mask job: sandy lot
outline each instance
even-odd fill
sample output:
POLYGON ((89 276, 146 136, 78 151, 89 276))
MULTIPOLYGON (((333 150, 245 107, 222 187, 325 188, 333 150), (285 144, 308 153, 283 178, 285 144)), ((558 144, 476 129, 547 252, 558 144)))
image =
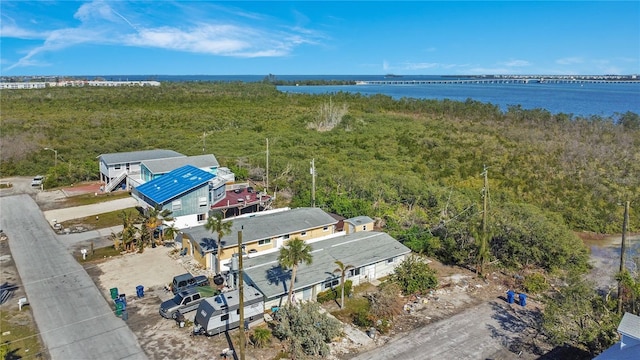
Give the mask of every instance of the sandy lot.
MULTIPOLYGON (((136 335, 142 347, 150 359, 182 359, 215 358, 225 349, 231 347, 224 335, 211 337, 191 335, 191 325, 180 328, 175 321, 162 318, 158 313, 160 303, 174 296, 163 288, 171 282, 173 276, 189 271, 193 273, 205 273, 188 257, 180 257, 172 247, 157 247, 155 248, 146 248, 143 253, 132 253, 91 264, 86 264, 85 268, 103 294, 106 300, 111 303, 110 288, 117 287, 120 294, 124 293, 127 299, 128 325, 136 335), (135 295, 138 284, 144 286, 144 297, 139 298, 135 295)), ((249 345, 246 359, 262 360, 273 359, 277 353, 279 346, 268 349, 257 349, 249 345)), ((238 346, 237 331, 231 333, 234 344, 238 346)), ((195 311, 186 315, 188 320, 193 321, 195 311)))

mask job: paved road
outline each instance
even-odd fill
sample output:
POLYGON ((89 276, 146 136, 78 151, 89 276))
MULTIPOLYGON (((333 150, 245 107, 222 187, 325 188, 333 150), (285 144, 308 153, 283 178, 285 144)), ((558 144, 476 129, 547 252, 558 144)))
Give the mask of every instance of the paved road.
POLYGON ((517 343, 518 333, 524 328, 508 311, 504 310, 502 305, 494 302, 477 305, 449 318, 425 326, 395 339, 383 346, 359 355, 351 360, 385 360, 389 359, 418 360, 437 359, 450 360, 517 359, 535 358, 531 355, 523 353, 520 357, 507 349, 509 345, 517 343))
POLYGON ((54 219, 60 223, 69 220, 81 218, 89 216, 93 216, 104 213, 134 207, 138 204, 136 200, 131 197, 120 199, 89 205, 79 206, 75 207, 58 209, 45 211, 44 214, 45 218, 51 223, 54 219))
POLYGON ((143 359, 147 358, 134 335, 124 321, 114 315, 112 308, 105 300, 90 278, 55 235, 33 199, 27 195, 17 195, 0 198, 0 228, 8 235, 11 252, 19 272, 37 324, 45 345, 53 359, 143 359))

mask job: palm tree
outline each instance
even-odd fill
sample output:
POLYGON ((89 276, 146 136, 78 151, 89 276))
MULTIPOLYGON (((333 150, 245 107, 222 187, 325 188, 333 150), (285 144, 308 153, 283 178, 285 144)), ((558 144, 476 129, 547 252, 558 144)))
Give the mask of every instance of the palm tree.
POLYGON ((222 237, 223 237, 231 232, 232 221, 223 221, 224 219, 221 213, 217 213, 213 216, 208 217, 207 221, 204 228, 218 235, 217 244, 217 255, 216 270, 216 274, 220 274, 220 265, 222 250, 222 237))
MULTIPOLYGON (((144 217, 144 222, 146 223, 147 229, 150 235, 152 240, 155 245, 155 241, 153 237, 156 229, 160 226, 166 221, 170 222, 174 220, 172 216, 172 211, 168 209, 163 209, 159 206, 157 206, 152 208, 148 208, 145 216, 144 217)), ((163 241, 163 231, 161 231, 160 236, 160 240, 163 241)))
POLYGON ((175 240, 176 235, 178 234, 179 230, 180 229, 176 228, 174 223, 172 223, 163 228, 163 235, 168 237, 172 239, 173 240, 175 240))
POLYGON ((289 289, 288 300, 291 304, 293 297, 293 292, 298 265, 303 262, 308 265, 312 263, 311 246, 299 238, 294 238, 281 248, 278 258, 278 262, 283 269, 292 268, 291 283, 289 289))
POLYGON ((349 270, 354 268, 354 266, 350 265, 345 266, 343 262, 339 261, 335 261, 335 263, 338 267, 332 272, 336 273, 340 273, 341 279, 341 301, 340 308, 342 309, 344 306, 344 291, 346 272, 349 270))
POLYGON ((137 233, 137 229, 134 225, 135 219, 131 213, 123 210, 119 216, 122 220, 123 228, 122 232, 120 234, 124 248, 129 251, 135 243, 134 241, 137 233))

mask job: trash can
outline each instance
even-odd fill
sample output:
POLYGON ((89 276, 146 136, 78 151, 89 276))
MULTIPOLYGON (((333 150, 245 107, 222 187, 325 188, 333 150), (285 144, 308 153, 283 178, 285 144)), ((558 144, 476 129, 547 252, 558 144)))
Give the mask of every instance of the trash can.
POLYGON ((114 300, 118 298, 118 289, 116 288, 111 288, 110 291, 111 299, 114 300))
POLYGON ((126 299, 126 295, 124 294, 120 294, 119 296, 120 302, 121 300, 126 307, 127 302, 126 299))
POLYGON ((136 285, 136 293, 138 298, 140 298, 144 297, 144 287, 142 285, 138 285, 137 287, 136 285))
POLYGON ((121 316, 124 309, 124 305, 120 299, 116 299, 115 302, 115 312, 116 316, 121 316))
POLYGON ((520 293, 519 296, 519 305, 524 306, 526 306, 526 300, 527 296, 524 294, 520 293))
POLYGON ((510 291, 507 291, 507 301, 509 304, 513 304, 514 302, 515 293, 512 290, 508 290, 510 291))
POLYGON ((127 321, 128 319, 128 311, 124 310, 122 312, 122 320, 127 321))

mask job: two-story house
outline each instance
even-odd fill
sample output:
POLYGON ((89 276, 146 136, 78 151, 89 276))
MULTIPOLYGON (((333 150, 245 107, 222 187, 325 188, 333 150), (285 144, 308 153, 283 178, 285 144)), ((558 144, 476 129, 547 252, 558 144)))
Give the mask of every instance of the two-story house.
POLYGON ((98 156, 100 175, 100 181, 104 184, 103 191, 109 192, 115 189, 129 187, 129 176, 133 184, 140 184, 141 164, 144 161, 159 159, 163 160, 186 157, 186 156, 172 150, 156 149, 158 150, 150 150, 102 154, 98 156))
POLYGON ((223 197, 225 193, 225 184, 223 180, 217 178, 212 174, 190 165, 186 165, 132 189, 132 195, 142 208, 157 208, 170 210, 174 219, 173 225, 178 228, 186 228, 205 223, 208 216, 211 205, 215 200, 216 196, 223 197))

